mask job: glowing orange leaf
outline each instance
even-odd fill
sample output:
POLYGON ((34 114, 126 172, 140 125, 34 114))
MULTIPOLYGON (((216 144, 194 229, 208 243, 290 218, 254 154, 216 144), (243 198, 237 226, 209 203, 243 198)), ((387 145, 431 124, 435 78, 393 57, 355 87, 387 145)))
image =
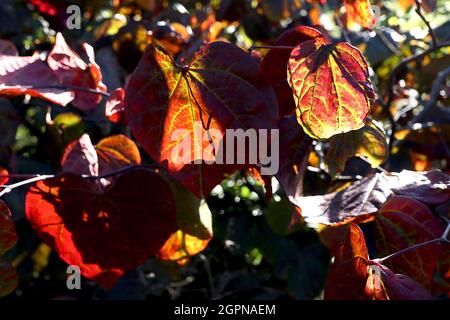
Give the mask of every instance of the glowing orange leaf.
POLYGON ((363 27, 368 29, 372 29, 375 25, 376 19, 369 0, 344 0, 345 8, 346 8, 346 12, 349 18, 363 27))
POLYGON ((130 78, 125 95, 125 107, 126 117, 133 134, 153 159, 166 166, 169 172, 186 187, 200 197, 205 195, 224 178, 224 172, 234 172, 238 166, 210 165, 199 164, 202 160, 215 161, 215 156, 211 147, 210 140, 217 146, 221 139, 214 132, 224 135, 226 129, 251 128, 261 129, 275 127, 278 113, 275 95, 272 88, 265 82, 256 59, 235 45, 223 42, 214 42, 207 45, 196 54, 192 62, 186 66, 179 66, 168 53, 159 47, 149 46, 135 71, 130 78), (179 149, 180 144, 185 146, 189 144, 188 151, 179 149))
POLYGON ((313 40, 306 41, 300 44, 292 51, 288 65, 288 81, 293 90, 296 107, 297 119, 307 133, 314 138, 327 139, 336 134, 358 129, 364 126, 366 116, 370 109, 374 98, 374 92, 369 78, 368 65, 359 50, 347 43, 341 42, 334 45, 329 43, 325 38, 320 37, 313 40))
POLYGON ((179 265, 183 265, 188 262, 190 257, 203 251, 207 246, 210 240, 210 239, 203 240, 196 237, 192 235, 186 233, 181 230, 179 230, 173 234, 167 241, 161 249, 160 249, 158 257, 163 260, 176 261, 179 265))

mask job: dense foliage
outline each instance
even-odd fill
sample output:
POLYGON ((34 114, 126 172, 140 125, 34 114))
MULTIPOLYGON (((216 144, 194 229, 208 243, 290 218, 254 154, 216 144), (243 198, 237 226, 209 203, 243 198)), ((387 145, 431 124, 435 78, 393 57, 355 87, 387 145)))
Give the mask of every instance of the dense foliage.
POLYGON ((142 299, 156 297, 194 299, 373 299, 378 300, 449 299, 450 289, 450 123, 449 103, 450 45, 450 4, 443 0, 216 0, 212 1, 124 0, 3 0, 0 5, 0 297, 7 299, 51 298, 76 299, 142 299), (234 152, 227 130, 279 130, 279 145, 270 140, 271 157, 279 156, 278 171, 267 176, 267 158, 262 153, 264 138, 259 137, 259 145, 234 152), (80 290, 67 289, 67 265, 78 266, 83 277, 80 290), (218 155, 230 156, 231 162, 217 163, 218 155), (66 10, 71 4, 81 12, 66 10), (238 160, 244 150, 245 161, 238 160), (191 159, 186 160, 186 146, 191 159))

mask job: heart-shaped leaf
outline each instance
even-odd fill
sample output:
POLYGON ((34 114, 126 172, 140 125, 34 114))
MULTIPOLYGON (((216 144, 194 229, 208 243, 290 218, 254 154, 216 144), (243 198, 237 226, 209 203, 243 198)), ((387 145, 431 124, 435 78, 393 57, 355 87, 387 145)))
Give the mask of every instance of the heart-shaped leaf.
POLYGON ((359 227, 355 224, 350 224, 343 242, 339 245, 334 262, 329 272, 325 289, 325 299, 366 299, 365 289, 367 276, 367 267, 369 262, 367 249, 364 235, 359 227))
POLYGON ((347 226, 347 231, 344 240, 339 246, 333 263, 329 272, 325 288, 325 299, 338 300, 412 300, 417 300, 432 299, 431 295, 415 281, 405 275, 399 274, 395 274, 385 266, 375 261, 370 260, 368 256, 368 252, 363 232, 357 225, 353 223, 347 226))
POLYGON ((158 258, 163 260, 176 261, 179 265, 183 265, 188 262, 190 257, 199 253, 203 251, 207 246, 210 240, 211 239, 200 239, 194 236, 184 232, 182 230, 178 230, 178 231, 174 233, 159 251, 158 258))
POLYGON ((236 46, 223 42, 213 42, 203 47, 195 56, 189 66, 179 66, 168 53, 159 47, 149 46, 129 81, 125 96, 125 107, 127 120, 133 133, 146 151, 158 162, 166 166, 170 174, 198 196, 203 197, 224 178, 224 172, 234 172, 238 166, 234 165, 207 165, 201 161, 216 162, 216 154, 211 142, 218 148, 226 129, 275 128, 278 113, 275 96, 272 88, 267 85, 261 73, 256 59, 236 46))
MULTIPOLYGON (((420 202, 411 198, 402 196, 395 196, 386 202, 375 217, 375 223, 376 227, 378 256, 386 256, 419 243, 438 238, 443 234, 444 228, 435 217, 427 206, 420 202)), ((423 247, 408 253, 406 253, 394 258, 388 262, 388 266, 394 271, 410 276, 425 287, 430 287, 432 276, 436 267, 436 263, 440 250, 439 246, 435 244, 423 247)))
POLYGON ((5 169, 1 167, 0 168, 0 185, 6 185, 8 183, 9 179, 8 175, 9 175, 8 171, 5 169))
POLYGON ((288 76, 289 84, 293 90, 296 109, 297 119, 307 134, 314 138, 321 139, 327 139, 336 134, 343 133, 363 127, 365 118, 371 107, 374 99, 374 92, 370 81, 367 63, 359 50, 347 43, 343 42, 331 45, 323 36, 299 44, 291 53, 288 64, 288 76))
POLYGON ((52 179, 41 181, 30 188, 26 198, 26 214, 32 226, 44 242, 54 249, 65 262, 72 265, 79 265, 83 275, 106 287, 111 287, 125 271, 136 267, 158 252, 176 228, 176 211, 170 187, 158 174, 146 169, 133 169, 119 176, 114 184, 103 190, 97 188, 87 180, 72 174, 65 174, 52 179))

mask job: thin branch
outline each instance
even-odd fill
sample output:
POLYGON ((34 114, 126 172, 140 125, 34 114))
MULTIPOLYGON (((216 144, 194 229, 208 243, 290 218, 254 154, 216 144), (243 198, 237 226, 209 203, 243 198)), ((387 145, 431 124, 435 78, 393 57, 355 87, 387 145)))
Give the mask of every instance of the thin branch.
POLYGON ((424 247, 434 244, 450 244, 450 241, 447 239, 450 232, 450 224, 447 224, 447 226, 444 232, 440 238, 438 238, 423 242, 404 249, 379 259, 375 259, 380 263, 384 263, 388 260, 390 260, 396 257, 421 248, 424 247))
POLYGON ((383 107, 383 110, 388 117, 391 125, 391 130, 389 140, 389 146, 391 151, 394 142, 394 138, 396 130, 396 123, 394 117, 390 111, 390 107, 394 98, 394 90, 393 90, 398 75, 409 63, 418 61, 430 54, 442 48, 450 46, 450 41, 446 41, 440 43, 421 52, 403 59, 391 72, 389 76, 388 83, 388 89, 387 100, 379 99, 383 107))
POLYGON ((10 192, 14 189, 20 187, 24 185, 30 184, 39 181, 49 179, 54 177, 54 175, 39 175, 37 176, 20 182, 13 184, 1 186, 5 188, 1 191, 0 192, 0 198, 4 195, 10 192))
POLYGON ((440 91, 441 87, 446 80, 447 78, 450 74, 450 66, 445 69, 439 73, 436 79, 433 84, 432 88, 430 92, 430 97, 428 101, 421 112, 409 122, 412 124, 417 123, 420 123, 432 107, 436 104, 440 91))
POLYGON ((344 24, 341 18, 341 16, 336 16, 336 21, 339 27, 342 32, 342 35, 345 41, 351 44, 351 41, 349 37, 348 30, 344 24))
MULTIPOLYGON (((12 184, 4 185, 0 185, 0 188, 5 188, 0 191, 0 199, 4 195, 10 192, 14 189, 39 181, 55 178, 58 175, 41 175, 14 175, 0 176, 3 177, 7 177, 20 176, 18 177, 30 176, 31 178, 12 184)), ((159 167, 156 165, 134 165, 130 166, 105 174, 96 176, 82 175, 79 177, 86 179, 92 180, 102 179, 117 175, 138 168, 155 169, 159 167)))
POLYGON ((377 261, 383 264, 388 260, 390 260, 396 257, 407 253, 418 249, 429 245, 438 243, 442 240, 439 238, 431 240, 425 242, 414 245, 405 249, 399 251, 380 259, 377 259, 377 261))
POLYGON ((23 88, 28 89, 52 89, 67 90, 80 91, 89 93, 94 94, 98 94, 107 97, 111 95, 107 92, 105 92, 94 89, 84 87, 69 85, 59 85, 55 84, 55 85, 36 86, 32 85, 28 86, 23 86, 23 88))
POLYGON ((376 29, 375 31, 377 35, 378 35, 380 39, 384 44, 392 53, 397 55, 401 55, 401 51, 387 38, 383 31, 384 30, 376 29))
MULTIPOLYGON (((360 159, 371 166, 372 168, 372 163, 367 158, 363 156, 358 156, 359 160, 360 159)), ((382 166, 378 166, 373 169, 375 169, 382 173, 388 174, 388 171, 381 167, 382 166)))
POLYGON ((203 254, 200 254, 199 256, 201 260, 204 264, 205 270, 207 274, 208 282, 210 291, 211 299, 214 299, 216 295, 216 293, 214 285, 214 279, 211 270, 208 258, 203 254))
POLYGON ((249 49, 250 52, 254 50, 263 49, 275 49, 288 50, 292 50, 296 47, 292 46, 269 46, 264 45, 262 46, 251 46, 249 49))
POLYGON ((430 23, 423 14, 422 9, 422 4, 421 0, 415 0, 416 6, 415 10, 416 12, 424 22, 426 25, 429 31, 429 33, 432 39, 432 46, 433 48, 437 46, 438 44, 438 39, 435 32, 430 23))
MULTIPOLYGON (((20 179, 28 179, 40 176, 40 174, 7 174, 5 175, 0 175, 0 178, 20 179)), ((4 185, 0 185, 0 187, 5 187, 4 185)))
POLYGON ((450 222, 449 224, 448 221, 446 222, 448 223, 446 228, 446 229, 441 237, 441 239, 446 240, 448 240, 448 236, 450 232, 450 222))

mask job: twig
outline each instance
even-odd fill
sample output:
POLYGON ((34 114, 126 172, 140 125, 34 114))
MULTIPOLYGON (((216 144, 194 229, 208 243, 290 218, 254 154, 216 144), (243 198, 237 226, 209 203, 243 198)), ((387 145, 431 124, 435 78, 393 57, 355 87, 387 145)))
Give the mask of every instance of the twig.
POLYGON ((428 101, 421 112, 415 117, 410 121, 411 124, 420 123, 424 117, 428 112, 436 103, 437 99, 439 95, 440 89, 444 82, 450 74, 450 66, 445 69, 439 73, 436 79, 433 84, 432 88, 430 92, 430 97, 428 101))
POLYGON ((438 40, 436 35, 435 32, 431 26, 430 22, 426 19, 422 12, 422 4, 421 0, 415 0, 416 6, 415 10, 416 12, 424 22, 426 25, 429 31, 429 33, 432 39, 432 46, 433 48, 437 46, 438 44, 438 40))
POLYGON ((390 260, 396 257, 404 254, 418 249, 432 244, 450 244, 450 241, 447 239, 450 232, 450 223, 449 223, 441 237, 420 243, 404 249, 379 259, 375 259, 380 263, 384 263, 388 260, 390 260))
POLYGON ((376 29, 375 31, 377 35, 378 35, 380 39, 384 44, 392 53, 397 55, 401 55, 401 51, 387 38, 383 31, 384 30, 376 29))
MULTIPOLYGON (((372 168, 372 165, 370 161, 366 157, 362 156, 358 156, 358 158, 370 165, 372 168)), ((382 166, 378 166, 373 169, 375 169, 382 173, 388 174, 388 171, 381 167, 382 166)))
POLYGON ((338 25, 342 32, 342 35, 345 41, 351 44, 351 41, 349 37, 348 31, 342 20, 340 16, 336 16, 336 21, 338 25))
MULTIPOLYGON (((4 195, 19 187, 33 183, 39 181, 55 178, 58 175, 41 175, 20 175, 22 177, 25 176, 31 176, 31 178, 12 184, 4 185, 0 185, 0 188, 5 188, 0 191, 0 199, 4 195)), ((158 167, 157 165, 135 165, 131 166, 125 167, 116 171, 112 172, 102 175, 96 176, 82 175, 79 177, 86 179, 102 179, 106 178, 126 172, 137 168, 154 169, 158 167)), ((8 175, 0 177, 8 177, 19 176, 19 175, 8 175)))
POLYGON ((209 287, 210 291, 211 299, 214 299, 216 295, 214 284, 214 280, 212 274, 208 258, 203 254, 200 254, 199 256, 201 260, 204 264, 205 269, 207 274, 209 287))

